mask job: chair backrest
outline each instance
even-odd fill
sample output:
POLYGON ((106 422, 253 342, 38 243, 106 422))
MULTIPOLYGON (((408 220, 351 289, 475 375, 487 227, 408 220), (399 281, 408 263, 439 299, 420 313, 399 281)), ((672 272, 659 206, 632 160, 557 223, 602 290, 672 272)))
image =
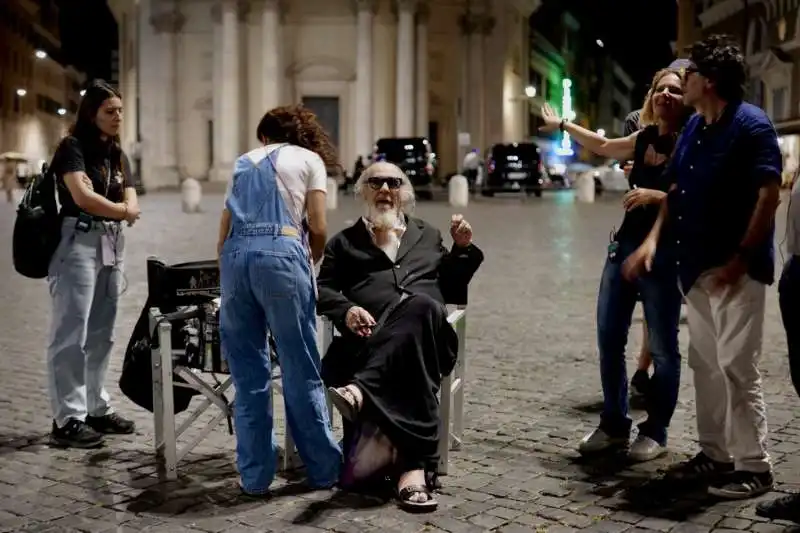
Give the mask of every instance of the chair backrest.
POLYGON ((220 296, 219 268, 216 260, 188 262, 171 265, 167 265, 157 257, 150 257, 147 261, 147 273, 148 295, 151 306, 167 310, 175 307, 202 304, 220 296))

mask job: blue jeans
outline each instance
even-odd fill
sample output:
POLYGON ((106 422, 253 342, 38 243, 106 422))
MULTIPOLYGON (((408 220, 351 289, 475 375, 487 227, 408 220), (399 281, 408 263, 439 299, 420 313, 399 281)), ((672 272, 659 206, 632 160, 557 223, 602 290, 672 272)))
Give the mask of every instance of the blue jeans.
POLYGON ((48 281, 52 302, 52 317, 47 362, 49 390, 54 421, 61 428, 71 419, 84 421, 87 416, 103 416, 111 413, 110 398, 104 384, 114 339, 113 335, 123 274, 124 237, 118 224, 93 223, 87 232, 76 229, 77 218, 65 217, 62 226, 60 243, 49 265, 48 281), (116 236, 116 245, 113 250, 115 266, 103 266, 102 240, 107 234, 116 236))
POLYGON ((271 397, 271 365, 267 342, 267 330, 273 334, 282 375, 287 422, 301 458, 307 469, 309 484, 315 487, 330 487, 339 479, 343 453, 333 437, 320 370, 320 358, 316 341, 315 291, 308 257, 300 240, 281 236, 230 236, 223 247, 220 266, 222 297, 220 328, 222 348, 228 363, 236 390, 234 417, 237 440, 237 462, 243 489, 252 494, 265 493, 273 480, 276 470, 277 447, 274 436, 271 397))
POLYGON ((676 272, 667 265, 657 264, 653 271, 631 283, 622 276, 622 266, 627 255, 634 251, 634 247, 622 245, 615 259, 607 259, 602 276, 597 305, 597 324, 601 379, 604 398, 604 404, 600 427, 609 435, 623 437, 630 433, 631 421, 628 414, 628 382, 626 369, 625 350, 637 297, 641 295, 654 371, 646 399, 648 419, 639 426, 639 434, 649 437, 661 444, 666 444, 668 427, 677 403, 681 366, 678 339, 678 332, 682 299, 678 286, 676 272))

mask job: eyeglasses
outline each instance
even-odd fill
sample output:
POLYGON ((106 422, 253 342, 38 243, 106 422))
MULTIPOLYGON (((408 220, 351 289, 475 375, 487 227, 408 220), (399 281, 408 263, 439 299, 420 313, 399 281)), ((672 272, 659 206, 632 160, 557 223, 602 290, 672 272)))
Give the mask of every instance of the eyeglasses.
POLYGON ((390 189, 399 189, 402 184, 402 179, 395 177, 372 177, 368 178, 367 182, 372 189, 377 191, 381 189, 384 184, 390 189))

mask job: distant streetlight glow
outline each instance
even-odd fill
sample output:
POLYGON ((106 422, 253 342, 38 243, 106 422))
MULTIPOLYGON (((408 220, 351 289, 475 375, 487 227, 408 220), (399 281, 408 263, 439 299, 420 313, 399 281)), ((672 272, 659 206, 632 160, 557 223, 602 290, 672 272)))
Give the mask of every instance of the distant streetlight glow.
POLYGON ((525 88, 525 93, 528 98, 532 98, 536 97, 537 93, 537 91, 536 87, 530 85, 525 88))
POLYGON ((604 137, 606 136, 606 132, 603 128, 599 128, 596 133, 601 136, 604 137))
POLYGON ((80 94, 81 97, 85 96, 86 92, 85 88, 84 90, 81 90, 79 94, 80 94))
POLYGON ((57 111, 58 115, 63 116, 65 115, 67 111, 66 110, 65 108, 59 108, 57 111))
POLYGON ((43 59, 47 58, 47 54, 45 51, 41 50, 36 50, 35 53, 35 57, 39 59, 43 59))
POLYGON ((20 88, 16 90, 16 94, 21 97, 22 97, 26 96, 27 92, 27 90, 23 88, 20 88))
POLYGON ((601 48, 605 47, 604 46, 604 42, 600 39, 597 39, 596 42, 597 46, 601 48))

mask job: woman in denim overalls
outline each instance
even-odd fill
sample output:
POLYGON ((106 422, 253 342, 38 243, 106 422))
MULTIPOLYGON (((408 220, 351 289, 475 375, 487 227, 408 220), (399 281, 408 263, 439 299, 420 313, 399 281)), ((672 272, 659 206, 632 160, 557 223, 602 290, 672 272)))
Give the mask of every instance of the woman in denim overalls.
POLYGON ((284 382, 283 386, 288 425, 307 470, 309 486, 320 488, 333 486, 338 480, 342 460, 341 451, 332 434, 320 369, 320 356, 316 342, 316 291, 312 261, 318 261, 322 256, 326 240, 325 195, 327 180, 326 168, 339 166, 327 136, 312 113, 301 106, 290 106, 271 110, 262 119, 257 130, 258 139, 265 145, 242 156, 237 160, 221 221, 219 246, 222 299, 220 314, 221 343, 236 389, 234 414, 237 438, 237 460, 242 491, 253 496, 266 495, 276 472, 276 444, 273 438, 273 419, 270 398, 271 365, 267 341, 267 331, 273 335, 284 382))

